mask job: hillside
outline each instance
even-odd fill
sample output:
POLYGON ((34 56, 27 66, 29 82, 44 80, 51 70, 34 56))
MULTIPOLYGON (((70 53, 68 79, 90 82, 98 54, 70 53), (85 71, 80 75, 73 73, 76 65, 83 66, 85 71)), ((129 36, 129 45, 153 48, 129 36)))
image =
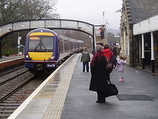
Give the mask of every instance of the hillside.
POLYGON ((108 29, 107 30, 108 33, 114 33, 112 34, 116 35, 120 34, 120 30, 118 29, 110 29, 112 28, 108 29))

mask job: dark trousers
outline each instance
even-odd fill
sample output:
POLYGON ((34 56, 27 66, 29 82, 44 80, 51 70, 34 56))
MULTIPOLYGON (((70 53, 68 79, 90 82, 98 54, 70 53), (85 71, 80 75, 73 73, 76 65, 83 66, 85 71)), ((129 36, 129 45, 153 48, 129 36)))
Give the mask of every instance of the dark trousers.
POLYGON ((89 62, 83 62, 83 72, 85 72, 85 67, 88 73, 89 71, 89 62))
POLYGON ((97 92, 98 98, 97 102, 98 101, 104 103, 106 100, 105 101, 106 93, 104 92, 97 92))

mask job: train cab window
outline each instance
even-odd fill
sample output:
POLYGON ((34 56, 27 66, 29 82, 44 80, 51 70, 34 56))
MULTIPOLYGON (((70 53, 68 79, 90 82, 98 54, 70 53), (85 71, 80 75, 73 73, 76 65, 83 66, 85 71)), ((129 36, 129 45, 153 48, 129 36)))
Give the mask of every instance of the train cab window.
POLYGON ((46 52, 51 51, 53 51, 53 37, 51 36, 44 36, 42 37, 37 37, 39 38, 31 37, 30 36, 29 43, 29 51, 34 51, 44 52, 48 51, 46 52))

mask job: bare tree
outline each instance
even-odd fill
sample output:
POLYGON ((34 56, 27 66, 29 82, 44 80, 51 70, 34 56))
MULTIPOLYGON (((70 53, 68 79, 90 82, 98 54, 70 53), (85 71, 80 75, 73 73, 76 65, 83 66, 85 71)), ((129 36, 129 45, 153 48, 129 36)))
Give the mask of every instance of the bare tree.
POLYGON ((55 8, 56 0, 0 0, 0 25, 6 24, 6 23, 18 21, 23 20, 39 19, 48 18, 57 18, 60 16, 57 14, 55 14, 55 8))
MULTIPOLYGON (((57 0, 0 0, 0 26, 8 23, 13 22, 24 20, 40 19, 53 18, 59 18, 59 15, 55 13, 55 5, 57 0)), ((17 46, 17 36, 18 36, 16 32, 12 34, 11 34, 0 41, 1 42, 0 45, 2 44, 2 47, 5 49, 14 48, 14 50, 17 46)), ((21 43, 23 43, 26 35, 25 31, 24 31, 20 33, 20 36, 22 36, 22 40, 21 43)))

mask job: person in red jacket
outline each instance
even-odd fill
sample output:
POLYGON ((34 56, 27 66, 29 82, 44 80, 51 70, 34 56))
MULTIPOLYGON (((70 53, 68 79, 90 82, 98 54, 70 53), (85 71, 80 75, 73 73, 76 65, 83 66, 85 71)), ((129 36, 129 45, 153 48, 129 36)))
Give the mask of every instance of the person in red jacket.
MULTIPOLYGON (((112 62, 113 58, 113 53, 110 48, 108 44, 106 44, 105 43, 104 48, 102 51, 104 55, 108 60, 110 62, 112 62)), ((108 75, 108 79, 110 82, 110 72, 108 75)))
POLYGON ((111 59, 112 61, 113 53, 109 47, 109 46, 110 45, 106 44, 105 43, 104 48, 102 51, 104 53, 104 57, 105 55, 110 63, 111 59))

